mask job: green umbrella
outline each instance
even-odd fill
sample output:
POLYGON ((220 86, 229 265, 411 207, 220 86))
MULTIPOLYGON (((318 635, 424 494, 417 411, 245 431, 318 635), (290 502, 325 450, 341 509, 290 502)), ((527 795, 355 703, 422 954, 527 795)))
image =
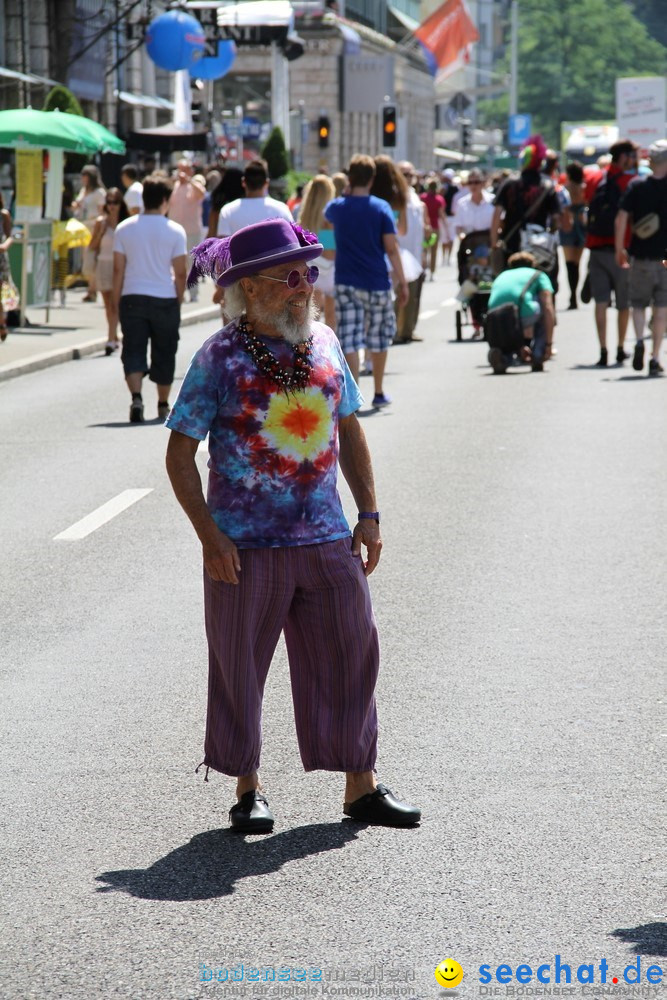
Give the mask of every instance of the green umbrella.
POLYGON ((60 148, 75 152, 86 153, 93 153, 97 151, 97 145, 93 142, 91 137, 75 130, 70 124, 75 116, 54 112, 44 112, 28 108, 0 111, 0 147, 11 147, 60 148))
POLYGON ((61 148, 69 151, 87 154, 111 151, 121 153, 125 152, 125 146, 119 139, 101 125, 86 118, 56 111, 50 112, 39 111, 29 108, 0 111, 0 147, 23 148, 27 147, 42 148, 61 148))
POLYGON ((124 142, 108 129, 96 121, 84 117, 68 114, 67 117, 73 120, 70 124, 74 129, 79 131, 90 137, 94 141, 98 143, 97 148, 97 152, 108 152, 122 154, 126 153, 126 147, 124 142))

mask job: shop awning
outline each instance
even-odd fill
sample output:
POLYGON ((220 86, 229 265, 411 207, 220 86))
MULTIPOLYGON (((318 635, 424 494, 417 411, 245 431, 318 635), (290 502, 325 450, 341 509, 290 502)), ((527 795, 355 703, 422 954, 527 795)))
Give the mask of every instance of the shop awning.
POLYGON ((361 38, 359 34, 354 28, 338 19, 336 22, 336 26, 344 40, 344 51, 346 55, 358 55, 361 51, 361 38))
POLYGON ((185 150, 204 151, 208 148, 208 133, 207 129, 192 131, 187 131, 178 127, 171 122, 154 129, 142 129, 131 132, 127 139, 128 147, 147 151, 168 153, 185 150))
POLYGON ((218 7, 217 18, 218 26, 235 26, 248 27, 260 25, 264 27, 288 26, 293 28, 294 16, 289 0, 253 0, 245 2, 218 7))
POLYGON ((439 147, 435 147, 434 150, 435 155, 450 161, 460 163, 467 163, 471 164, 479 162, 479 157, 468 153, 464 155, 460 151, 439 147))
POLYGON ((143 107, 172 112, 175 106, 174 103, 166 99, 142 94, 134 94, 130 92, 114 90, 114 95, 122 102, 135 107, 143 107))
POLYGON ((243 28, 260 27, 282 27, 293 28, 294 22, 294 15, 290 0, 244 0, 244 2, 228 3, 222 6, 220 0, 192 0, 187 5, 189 11, 216 9, 217 24, 221 27, 238 27, 243 28))
POLYGON ((0 77, 3 77, 29 83, 35 85, 41 85, 51 87, 58 85, 56 81, 34 74, 27 74, 5 68, 0 66, 0 77))
POLYGON ((392 4, 388 4, 388 10, 393 16, 397 20, 405 27, 408 32, 414 32, 419 26, 420 22, 411 17, 392 4))

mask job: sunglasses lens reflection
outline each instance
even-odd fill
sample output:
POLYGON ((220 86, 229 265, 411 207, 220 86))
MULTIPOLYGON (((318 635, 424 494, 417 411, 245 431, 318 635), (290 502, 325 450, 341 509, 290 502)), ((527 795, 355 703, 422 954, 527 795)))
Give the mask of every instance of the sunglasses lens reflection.
POLYGON ((298 270, 294 270, 289 273, 287 279, 287 284, 290 289, 297 289, 303 276, 307 283, 311 285, 317 281, 319 274, 319 269, 315 266, 310 266, 303 275, 298 270))

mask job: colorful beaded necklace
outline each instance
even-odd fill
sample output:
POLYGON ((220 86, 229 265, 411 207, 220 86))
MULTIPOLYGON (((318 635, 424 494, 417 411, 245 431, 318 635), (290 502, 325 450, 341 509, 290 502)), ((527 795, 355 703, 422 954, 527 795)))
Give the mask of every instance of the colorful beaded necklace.
POLYGON ((312 337, 301 343, 292 346, 294 357, 292 371, 281 366, 275 357, 268 348, 251 330, 244 315, 238 322, 237 328, 242 340, 244 347, 250 355, 262 375, 281 388, 287 393, 302 390, 308 385, 312 374, 312 364, 310 358, 313 341, 312 337))

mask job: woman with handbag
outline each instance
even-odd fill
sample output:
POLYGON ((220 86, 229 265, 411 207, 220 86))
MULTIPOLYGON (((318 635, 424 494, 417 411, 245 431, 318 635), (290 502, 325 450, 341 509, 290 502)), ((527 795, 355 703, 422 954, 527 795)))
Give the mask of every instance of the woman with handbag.
POLYGON ((113 246, 114 234, 117 224, 130 216, 122 193, 119 188, 110 188, 107 192, 101 215, 95 221, 92 240, 87 249, 95 258, 95 285, 102 295, 108 327, 108 340, 104 350, 107 356, 112 355, 120 346, 117 334, 118 316, 113 300, 113 246))
MULTIPOLYGON (((92 232, 96 220, 104 206, 106 193, 101 181, 99 169, 93 163, 83 167, 81 174, 81 182, 82 186, 76 200, 72 205, 75 214, 92 232)), ((95 283, 95 261, 89 245, 83 252, 83 275, 88 281, 88 291, 81 301, 88 302, 96 301, 97 289, 95 283)))

